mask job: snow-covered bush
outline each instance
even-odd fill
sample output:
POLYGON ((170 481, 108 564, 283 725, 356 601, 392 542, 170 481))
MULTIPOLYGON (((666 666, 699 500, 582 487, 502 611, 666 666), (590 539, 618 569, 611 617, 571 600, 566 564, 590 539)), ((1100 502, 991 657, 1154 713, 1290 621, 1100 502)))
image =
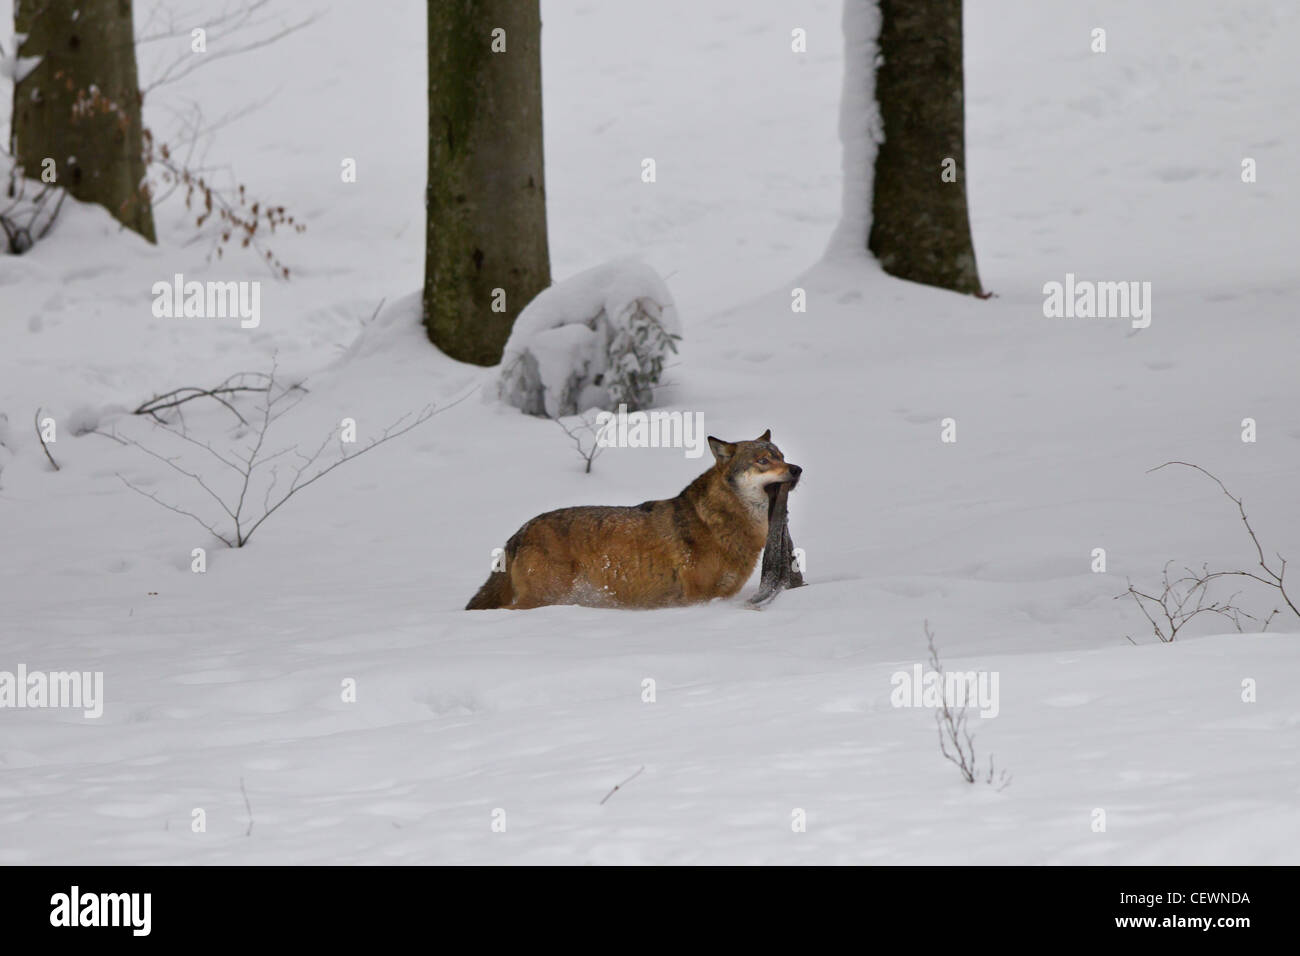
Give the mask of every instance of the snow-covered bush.
POLYGON ((504 351, 497 392, 502 400, 530 414, 555 418, 597 408, 613 411, 622 403, 631 411, 650 406, 669 354, 674 353, 681 333, 676 309, 665 283, 652 268, 637 260, 619 259, 593 268, 544 290, 520 313, 504 351))

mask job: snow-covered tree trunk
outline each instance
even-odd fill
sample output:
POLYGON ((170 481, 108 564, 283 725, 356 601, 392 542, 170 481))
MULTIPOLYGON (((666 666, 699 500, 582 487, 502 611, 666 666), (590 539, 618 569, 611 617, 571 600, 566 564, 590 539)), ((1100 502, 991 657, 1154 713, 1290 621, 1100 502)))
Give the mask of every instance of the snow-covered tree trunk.
MULTIPOLYGON (((878 64, 875 75, 875 98, 884 135, 875 155, 871 224, 868 247, 888 273, 906 279, 969 294, 982 294, 968 218, 964 145, 964 96, 961 0, 879 0, 878 64)), ((851 5, 868 0, 845 0, 851 5)))
POLYGON ((12 153, 28 178, 57 183, 78 199, 102 205, 121 223, 152 242, 156 239, 150 197, 146 187, 141 110, 131 0, 17 0, 14 13, 18 43, 12 117, 12 153))
POLYGON ((426 258, 423 298, 424 323, 431 341, 451 357, 483 365, 498 363, 518 312, 550 284, 543 165, 539 0, 429 0, 428 9, 429 105, 426 258))

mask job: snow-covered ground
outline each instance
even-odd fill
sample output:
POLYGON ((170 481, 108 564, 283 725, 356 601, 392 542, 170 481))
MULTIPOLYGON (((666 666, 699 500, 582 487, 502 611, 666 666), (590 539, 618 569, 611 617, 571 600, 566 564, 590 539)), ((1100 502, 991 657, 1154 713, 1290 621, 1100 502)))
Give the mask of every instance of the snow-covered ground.
MULTIPOLYGON (((1173 458, 1206 466, 1242 497, 1266 547, 1300 560, 1300 391, 1296 251, 1300 9, 1285 3, 968 1, 965 26, 969 194, 981 279, 997 295, 985 302, 899 282, 864 260, 817 264, 840 218, 841 7, 835 0, 677 0, 543 5, 547 188, 553 274, 559 280, 618 255, 638 255, 667 278, 685 333, 664 402, 705 416, 707 432, 735 441, 765 430, 805 472, 790 511, 810 584, 757 613, 735 601, 672 611, 463 612, 498 547, 527 518, 552 508, 673 496, 704 467, 675 449, 608 449, 589 474, 558 427, 493 402, 495 372, 452 363, 424 342, 415 294, 422 276, 425 91, 421 3, 332 4, 309 29, 149 94, 145 119, 165 135, 190 99, 211 119, 266 101, 219 132, 206 156, 309 225, 272 244, 295 278, 274 284, 251 256, 209 261, 178 201, 160 208, 157 248, 119 231, 101 210, 66 205, 55 233, 27 256, 0 260, 0 669, 103 671, 105 713, 0 709, 0 862, 473 862, 1300 863, 1300 621, 1279 614, 1267 635, 1222 633, 1226 622, 1197 619, 1174 645, 1156 644, 1123 588, 1154 584, 1165 561, 1247 568, 1254 553, 1231 504, 1200 474, 1151 468, 1173 458), (165 499, 204 509, 203 492, 138 449, 71 431, 79 419, 163 449, 145 418, 110 413, 168 389, 268 368, 274 353, 283 377, 305 377, 309 392, 272 434, 307 448, 349 416, 363 441, 406 412, 471 397, 296 495, 239 551, 124 487, 119 474, 165 499), (1006 789, 966 785, 940 754, 931 711, 891 706, 891 675, 924 660, 927 619, 948 668, 999 674, 999 715, 974 721, 977 747, 1014 776, 1006 789), (178 272, 188 279, 262 280, 262 323, 153 317, 150 287, 178 272), (1152 322, 1044 318, 1042 285, 1065 277, 1152 282, 1152 322), (38 405, 59 422, 50 471, 31 424, 38 405), (790 52, 792 28, 808 30, 808 53, 790 52), (1106 28, 1108 52, 1089 51, 1092 28, 1106 28), (658 182, 640 182, 642 158, 656 158, 658 182), (1258 182, 1241 182, 1242 158, 1257 160, 1258 182), (793 288, 807 290, 808 312, 791 313, 793 288), (952 417, 958 442, 940 442, 940 420, 952 417), (357 159, 358 182, 340 181, 345 157, 357 159), (1258 421, 1258 442, 1240 441, 1245 417, 1258 421), (196 547, 207 548, 207 573, 190 572, 196 547), (1107 573, 1092 573, 1093 548, 1106 548, 1107 573)), ((238 447, 227 410, 191 406, 186 425, 221 448, 238 447)), ((176 52, 162 43, 141 50, 142 75, 176 52)), ((1278 602, 1261 587, 1239 601, 1264 614, 1278 602)), ((191 446, 186 467, 214 465, 191 446)))

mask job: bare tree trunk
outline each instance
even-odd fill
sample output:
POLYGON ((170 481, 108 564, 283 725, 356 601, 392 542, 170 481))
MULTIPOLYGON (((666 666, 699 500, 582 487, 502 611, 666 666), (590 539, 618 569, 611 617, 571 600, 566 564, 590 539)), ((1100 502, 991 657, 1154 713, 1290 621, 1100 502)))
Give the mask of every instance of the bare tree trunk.
POLYGON ((57 182, 76 198, 103 206, 121 223, 152 242, 156 241, 151 202, 145 182, 141 114, 131 2, 125 0, 15 0, 15 31, 23 40, 18 49, 19 58, 39 58, 39 64, 13 87, 12 152, 28 178, 48 180, 49 159, 57 182))
POLYGON ((424 323, 431 341, 451 357, 483 365, 498 363, 516 317, 523 307, 550 283, 543 167, 539 0, 432 0, 428 3, 429 105, 426 259, 423 299, 424 323))
POLYGON ((875 162, 872 225, 868 245, 885 270, 895 276, 964 293, 981 294, 967 210, 964 152, 964 97, 961 0, 880 0, 881 23, 879 46, 882 61, 876 72, 875 87, 885 136, 875 162))

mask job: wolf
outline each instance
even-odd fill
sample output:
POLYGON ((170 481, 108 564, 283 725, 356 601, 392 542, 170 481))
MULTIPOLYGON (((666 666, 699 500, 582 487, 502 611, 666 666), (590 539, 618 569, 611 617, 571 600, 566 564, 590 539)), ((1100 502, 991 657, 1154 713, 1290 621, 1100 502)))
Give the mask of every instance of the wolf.
POLYGON ((557 605, 650 609, 694 604, 735 595, 751 576, 766 540, 771 506, 779 484, 796 485, 803 469, 786 461, 767 430, 754 441, 726 442, 709 435, 707 440, 715 463, 675 497, 631 506, 582 506, 547 512, 526 522, 506 543, 504 570, 494 570, 465 609, 523 609, 557 605))

